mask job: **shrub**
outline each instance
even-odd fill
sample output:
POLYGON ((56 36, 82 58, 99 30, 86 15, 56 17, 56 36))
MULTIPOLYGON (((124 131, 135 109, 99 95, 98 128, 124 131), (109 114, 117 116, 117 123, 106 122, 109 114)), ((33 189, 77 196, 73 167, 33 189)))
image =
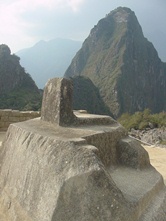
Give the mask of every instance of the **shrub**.
POLYGON ((131 115, 128 113, 122 114, 120 118, 118 118, 118 120, 127 130, 131 130, 131 128, 142 130, 149 127, 150 124, 154 126, 155 127, 161 127, 166 126, 166 112, 162 112, 157 114, 151 114, 150 110, 148 109, 146 109, 142 112, 137 112, 132 115, 131 115))

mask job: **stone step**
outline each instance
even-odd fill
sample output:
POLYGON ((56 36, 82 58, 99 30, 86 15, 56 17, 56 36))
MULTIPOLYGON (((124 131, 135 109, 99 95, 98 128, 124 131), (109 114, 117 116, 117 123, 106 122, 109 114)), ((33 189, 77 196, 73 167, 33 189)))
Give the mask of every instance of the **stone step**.
POLYGON ((111 176, 119 189, 121 190, 124 195, 126 199, 132 203, 134 202, 136 207, 135 212, 137 214, 138 218, 139 221, 166 221, 166 214, 165 214, 163 206, 166 205, 166 188, 163 182, 163 179, 161 175, 153 168, 152 167, 148 169, 144 170, 134 170, 130 168, 121 168, 119 167, 115 169, 110 169, 111 176), (160 214, 161 218, 162 219, 158 219, 158 214, 160 214), (162 216, 162 208, 163 210, 163 219, 162 216))
POLYGON ((139 221, 166 221, 166 212, 164 211, 166 207, 166 188, 165 188, 161 190, 158 195, 155 196, 154 200, 150 203, 148 207, 145 211, 143 215, 140 217, 139 221))

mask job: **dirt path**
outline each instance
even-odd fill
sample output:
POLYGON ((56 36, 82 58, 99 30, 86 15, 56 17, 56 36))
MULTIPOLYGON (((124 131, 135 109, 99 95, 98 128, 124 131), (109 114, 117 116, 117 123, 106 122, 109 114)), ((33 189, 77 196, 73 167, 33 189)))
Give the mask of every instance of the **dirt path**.
POLYGON ((165 184, 166 184, 166 148, 162 148, 150 146, 144 146, 144 148, 148 151, 150 159, 151 164, 163 175, 165 184))

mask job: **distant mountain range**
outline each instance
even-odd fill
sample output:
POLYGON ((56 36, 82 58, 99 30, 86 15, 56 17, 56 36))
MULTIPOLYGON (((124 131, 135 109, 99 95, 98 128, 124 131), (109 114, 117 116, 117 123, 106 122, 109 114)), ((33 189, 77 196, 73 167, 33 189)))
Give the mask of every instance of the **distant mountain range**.
POLYGON ((20 63, 25 69, 32 77, 36 83, 39 88, 43 89, 45 85, 49 78, 60 77, 62 77, 67 68, 71 62, 72 58, 74 57, 76 53, 81 47, 82 42, 66 39, 62 39, 58 38, 45 42, 47 41, 40 41, 33 46, 33 47, 21 50, 16 53, 20 58, 20 63))
MULTIPOLYGON (((135 13, 128 8, 120 7, 109 13, 105 18, 100 20, 96 26, 91 30, 90 34, 84 42, 80 50, 79 50, 65 73, 65 77, 69 78, 79 76, 90 78, 95 87, 99 90, 100 95, 106 105, 116 118, 117 117, 126 112, 133 113, 137 111, 142 111, 148 107, 153 113, 164 111, 166 110, 166 63, 162 62, 158 56, 158 54, 153 45, 153 44, 146 39, 143 34, 142 29, 135 15, 135 13)), ((81 93, 77 92, 77 97, 82 96, 81 93)))
POLYGON ((85 109, 91 113, 112 115, 116 118, 126 112, 133 113, 148 108, 154 113, 166 111, 166 63, 162 62, 153 44, 146 39, 143 34, 142 29, 133 11, 128 8, 120 7, 108 14, 95 25, 90 34, 83 43, 66 39, 56 39, 47 42, 41 41, 32 47, 20 51, 15 55, 11 55, 10 48, 6 45, 0 45, 0 108, 27 109, 39 110, 41 103, 41 92, 38 88, 43 88, 49 78, 60 77, 64 76, 73 79, 74 90, 73 109, 85 109))

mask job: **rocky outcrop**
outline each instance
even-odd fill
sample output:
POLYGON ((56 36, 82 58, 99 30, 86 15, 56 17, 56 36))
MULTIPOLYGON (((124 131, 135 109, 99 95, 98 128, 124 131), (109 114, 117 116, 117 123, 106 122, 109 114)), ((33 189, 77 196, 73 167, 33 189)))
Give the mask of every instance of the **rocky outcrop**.
POLYGON ((90 79, 83 76, 76 76, 72 78, 73 86, 73 108, 74 110, 78 110, 82 109, 87 111, 88 113, 95 114, 101 114, 113 116, 109 109, 106 105, 101 97, 99 90, 93 83, 90 79))
POLYGON ((53 79, 47 83, 44 95, 41 115, 41 119, 35 119, 10 125, 6 135, 6 138, 0 151, 0 220, 5 221, 47 221, 73 221, 77 220, 82 221, 111 221, 109 220, 117 221, 121 220, 130 221, 143 221, 147 220, 152 221, 165 221, 166 205, 166 190, 161 176, 150 164, 147 152, 135 141, 128 137, 124 128, 110 117, 95 115, 71 111, 72 104, 67 101, 71 101, 72 90, 71 82, 65 79, 53 79), (70 126, 62 116, 67 117, 69 109, 70 126), (51 112, 46 111, 46 105, 51 108, 51 112), (63 106, 66 110, 60 111, 63 106), (71 93, 65 93, 69 90, 71 93), (55 95, 57 99, 54 101, 55 95))
POLYGON ((84 42, 81 48, 73 59, 65 74, 65 77, 71 77, 79 75, 89 77, 100 92, 100 94, 106 105, 114 115, 116 117, 126 112, 133 113, 137 111, 142 111, 148 107, 153 113, 160 112, 166 109, 166 64, 161 61, 154 47, 144 36, 142 30, 134 13, 134 12, 127 8, 120 7, 110 13, 104 18, 100 20, 96 26, 91 30, 90 34, 84 42))
POLYGON ((0 44, 0 109, 4 109, 33 110, 37 110, 40 108, 41 104, 41 94, 35 83, 28 73, 26 73, 23 67, 22 68, 19 62, 20 58, 13 54, 12 56, 10 49, 7 45, 2 44, 1 46, 0 44))

